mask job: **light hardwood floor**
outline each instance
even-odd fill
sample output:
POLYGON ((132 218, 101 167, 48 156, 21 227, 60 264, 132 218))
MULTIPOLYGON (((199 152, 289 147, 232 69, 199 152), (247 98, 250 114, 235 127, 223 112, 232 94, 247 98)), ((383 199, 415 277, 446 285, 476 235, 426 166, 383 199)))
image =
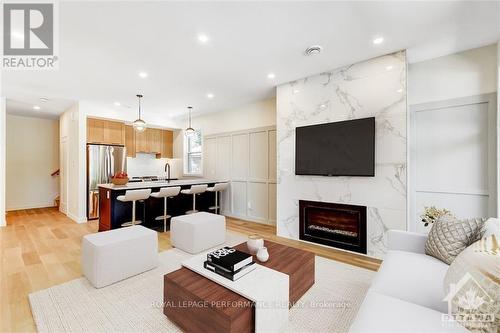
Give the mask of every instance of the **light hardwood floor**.
MULTIPOLYGON (((29 293, 56 285, 77 278, 81 276, 80 262, 81 238, 87 234, 97 232, 98 226, 97 221, 80 224, 74 222, 53 208, 45 208, 10 212, 7 215, 7 227, 0 227, 0 257, 1 261, 0 280, 0 332, 29 332, 36 331, 28 300, 29 293)), ((311 251, 321 256, 372 270, 377 270, 380 264, 379 260, 341 251, 276 236, 276 230, 274 226, 265 225, 228 218, 227 223, 228 229, 239 233, 246 234, 258 233, 266 239, 287 245, 311 251)), ((159 251, 163 251, 171 248, 169 233, 159 233, 159 251)))

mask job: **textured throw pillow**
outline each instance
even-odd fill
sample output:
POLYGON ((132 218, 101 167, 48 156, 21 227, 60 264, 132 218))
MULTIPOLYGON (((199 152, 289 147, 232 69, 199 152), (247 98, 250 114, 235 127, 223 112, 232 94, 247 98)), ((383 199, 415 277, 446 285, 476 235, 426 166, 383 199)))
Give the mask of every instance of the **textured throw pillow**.
POLYGON ((486 238, 492 235, 496 235, 498 241, 499 238, 500 240, 500 219, 496 218, 489 218, 485 223, 483 227, 483 238, 486 238))
POLYGON ((458 254, 481 237, 485 219, 481 218, 459 220, 455 216, 445 215, 434 222, 427 239, 425 246, 425 253, 438 259, 448 264, 451 264, 458 254))
POLYGON ((468 329, 474 332, 481 332, 496 333, 500 323, 500 250, 497 236, 495 234, 474 243, 459 254, 450 266, 444 280, 445 300, 448 301, 449 313, 459 322, 468 329))

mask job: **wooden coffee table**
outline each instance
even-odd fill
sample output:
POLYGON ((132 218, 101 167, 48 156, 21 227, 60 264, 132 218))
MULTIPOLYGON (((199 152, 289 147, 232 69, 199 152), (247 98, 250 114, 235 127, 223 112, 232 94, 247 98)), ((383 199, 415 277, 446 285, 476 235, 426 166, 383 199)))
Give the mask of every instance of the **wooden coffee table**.
MULTIPOLYGON (((253 332, 255 310, 251 301, 184 267, 164 276, 164 314, 181 328, 189 332, 253 332)), ((270 256, 268 261, 264 263, 259 262, 254 255, 254 262, 289 275, 289 292, 290 307, 299 300, 302 296, 314 283, 315 272, 314 253, 290 247, 269 241, 264 241, 270 256)), ((234 247, 238 250, 249 253, 245 242, 234 247)))

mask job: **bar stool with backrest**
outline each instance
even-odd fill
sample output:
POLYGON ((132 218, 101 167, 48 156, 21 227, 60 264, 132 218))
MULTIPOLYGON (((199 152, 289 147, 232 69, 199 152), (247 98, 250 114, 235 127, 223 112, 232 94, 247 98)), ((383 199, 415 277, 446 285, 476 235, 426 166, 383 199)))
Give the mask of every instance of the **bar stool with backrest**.
POLYGON ((218 204, 218 192, 224 191, 228 187, 228 183, 217 183, 212 187, 207 188, 207 191, 210 192, 214 192, 215 194, 215 206, 213 206, 209 207, 209 210, 214 210, 215 212, 215 214, 220 214, 220 208, 218 204))
POLYGON ((186 212, 186 214, 190 214, 198 212, 196 209, 196 194, 200 194, 205 192, 208 186, 207 184, 204 184, 200 185, 191 185, 190 189, 186 189, 181 191, 182 194, 193 195, 193 209, 186 212))
POLYGON ((117 200, 124 202, 132 202, 132 221, 121 224, 122 227, 126 227, 135 225, 143 223, 141 221, 136 219, 136 202, 145 200, 149 197, 151 193, 151 189, 139 189, 137 190, 127 190, 125 195, 121 195, 117 197, 117 200))
POLYGON ((168 231, 167 230, 167 221, 171 216, 167 214, 167 199, 170 197, 174 197, 178 195, 181 189, 180 185, 175 187, 166 187, 160 188, 160 191, 152 193, 150 197, 159 198, 163 198, 164 200, 164 212, 162 216, 159 216, 154 219, 157 221, 163 220, 164 222, 164 232, 168 231))

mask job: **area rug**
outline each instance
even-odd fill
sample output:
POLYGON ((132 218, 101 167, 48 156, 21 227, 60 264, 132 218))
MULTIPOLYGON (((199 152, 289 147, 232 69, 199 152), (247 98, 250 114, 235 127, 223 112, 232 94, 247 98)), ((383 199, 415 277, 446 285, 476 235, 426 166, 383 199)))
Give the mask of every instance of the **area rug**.
MULTIPOLYGON (((100 289, 95 289, 82 277, 29 295, 32 313, 39 332, 181 332, 181 330, 162 313, 163 291, 163 275, 180 268, 180 263, 191 255, 176 249, 172 249, 159 253, 160 265, 155 269, 100 289)), ((374 272, 316 256, 315 284, 290 311, 289 324, 285 331, 290 332, 347 332, 370 285, 374 272)), ((246 237, 228 232, 226 246, 233 246, 245 241, 246 237)))

